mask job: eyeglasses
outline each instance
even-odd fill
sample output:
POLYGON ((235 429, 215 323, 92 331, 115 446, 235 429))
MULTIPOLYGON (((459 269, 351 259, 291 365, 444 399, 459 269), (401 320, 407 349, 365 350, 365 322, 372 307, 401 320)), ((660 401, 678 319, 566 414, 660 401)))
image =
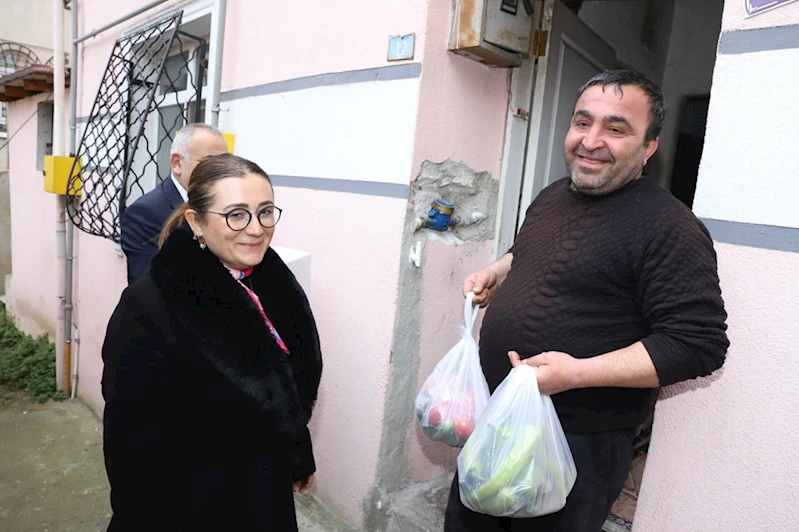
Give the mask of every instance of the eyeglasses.
MULTIPOLYGON (((243 208, 236 208, 226 213, 207 211, 207 213, 219 215, 225 217, 228 227, 234 231, 242 231, 247 228, 251 221, 254 214, 243 208)), ((257 218, 260 225, 264 228, 271 228, 275 226, 279 220, 283 210, 275 206, 267 206, 258 211, 257 218)))

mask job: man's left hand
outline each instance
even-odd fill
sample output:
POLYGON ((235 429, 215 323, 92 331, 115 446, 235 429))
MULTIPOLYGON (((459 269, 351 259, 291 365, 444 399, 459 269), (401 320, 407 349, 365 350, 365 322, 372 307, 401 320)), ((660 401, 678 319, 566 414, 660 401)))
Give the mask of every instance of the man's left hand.
POLYGON ((527 365, 536 368, 536 374, 540 393, 552 395, 576 388, 582 387, 580 381, 581 360, 577 359, 566 353, 554 351, 545 352, 535 356, 522 360, 517 352, 511 350, 508 354, 513 367, 527 365))

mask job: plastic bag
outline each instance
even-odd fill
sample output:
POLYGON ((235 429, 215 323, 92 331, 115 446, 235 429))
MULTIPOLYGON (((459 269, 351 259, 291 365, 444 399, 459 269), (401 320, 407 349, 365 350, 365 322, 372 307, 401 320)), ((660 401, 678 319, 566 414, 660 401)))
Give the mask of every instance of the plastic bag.
POLYGON ((496 390, 474 432, 459 455, 458 464, 460 495, 462 503, 473 511, 494 516, 527 518, 554 513, 563 508, 576 479, 577 471, 565 436, 550 397, 539 393, 535 368, 524 365, 513 368, 496 390))
POLYGON ((472 335, 472 330, 479 310, 471 306, 475 294, 469 293, 466 299, 464 310, 465 327, 461 328, 462 339, 445 355, 425 382, 415 401, 415 409, 423 430, 432 440, 443 442, 454 447, 462 447, 472 433, 489 400, 490 394, 480 363, 478 346, 472 335))

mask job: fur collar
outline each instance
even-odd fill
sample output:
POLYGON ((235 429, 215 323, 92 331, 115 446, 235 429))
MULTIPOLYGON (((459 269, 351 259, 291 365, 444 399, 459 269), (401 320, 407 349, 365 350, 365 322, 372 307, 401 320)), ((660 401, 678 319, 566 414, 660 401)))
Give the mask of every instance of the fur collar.
POLYGON ((270 247, 262 261, 248 278, 264 309, 290 351, 288 356, 280 349, 251 298, 216 256, 207 249, 201 250, 185 225, 173 232, 153 260, 151 270, 156 287, 164 298, 170 315, 187 334, 182 340, 206 358, 221 375, 232 383, 273 419, 281 432, 295 434, 307 424, 316 398, 322 369, 321 353, 316 325, 305 294, 292 273, 270 247))

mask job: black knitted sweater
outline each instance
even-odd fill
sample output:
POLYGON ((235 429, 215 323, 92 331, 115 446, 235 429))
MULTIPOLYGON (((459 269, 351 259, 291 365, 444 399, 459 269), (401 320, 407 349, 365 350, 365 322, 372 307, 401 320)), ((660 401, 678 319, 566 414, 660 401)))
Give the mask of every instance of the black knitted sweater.
MULTIPOLYGON (((610 194, 598 197, 587 196, 571 190, 568 179, 559 180, 542 191, 531 205, 512 249, 513 259, 511 271, 485 312, 480 339, 481 364, 492 392, 510 371, 507 351, 516 350, 525 358, 546 351, 562 351, 578 358, 594 357, 642 341, 652 358, 661 386, 709 374, 722 365, 729 344, 726 334, 726 314, 720 290, 715 251, 707 229, 685 205, 645 176, 610 194)), ((556 394, 552 398, 566 432, 598 432, 638 427, 646 418, 654 390, 626 388, 583 388, 556 394)))

